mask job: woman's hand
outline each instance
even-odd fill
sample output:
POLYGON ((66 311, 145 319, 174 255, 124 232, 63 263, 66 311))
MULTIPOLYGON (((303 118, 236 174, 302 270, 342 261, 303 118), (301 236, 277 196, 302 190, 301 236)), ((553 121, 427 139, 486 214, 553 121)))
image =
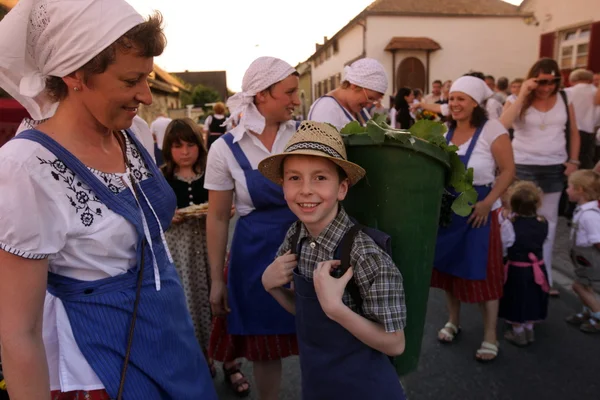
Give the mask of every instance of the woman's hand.
POLYGON ((478 202, 473 206, 473 211, 470 216, 467 222, 471 224, 474 228, 478 228, 486 224, 490 213, 492 204, 490 204, 485 200, 478 202))
POLYGON ((412 103, 410 106, 410 111, 414 113, 417 110, 421 108, 422 108, 421 102, 417 102, 419 103, 412 103))
POLYGON ((297 255, 292 253, 289 249, 286 253, 281 256, 276 258, 274 262, 269 265, 262 275, 262 283, 266 291, 270 291, 275 288, 281 287, 291 282, 293 278, 293 271, 297 264, 297 255))
POLYGON ((214 316, 224 316, 231 311, 228 305, 228 299, 227 286, 223 280, 213 280, 211 286, 210 295, 210 299, 211 309, 214 316))
POLYGON ((346 286, 353 275, 353 271, 351 267, 347 270, 345 274, 338 279, 331 276, 331 271, 341 265, 341 261, 337 260, 332 260, 318 263, 317 267, 314 273, 314 284, 316 293, 324 313, 334 320, 332 316, 345 306, 342 299, 346 286))
POLYGON ((535 78, 530 78, 523 82, 518 97, 523 98, 527 97, 530 93, 538 87, 537 79, 535 78))
POLYGON ((578 170, 578 165, 568 162, 567 162, 563 164, 565 167, 564 175, 568 177, 569 176, 574 172, 578 170))

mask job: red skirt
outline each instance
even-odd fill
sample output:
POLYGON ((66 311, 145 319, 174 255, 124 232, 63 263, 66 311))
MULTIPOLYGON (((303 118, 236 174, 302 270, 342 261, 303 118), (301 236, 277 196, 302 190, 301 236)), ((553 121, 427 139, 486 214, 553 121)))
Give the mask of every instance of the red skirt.
POLYGON ((444 273, 439 271, 434 268, 432 272, 431 283, 431 287, 442 289, 452 294, 460 301, 466 303, 477 303, 500 299, 503 293, 504 275, 504 269, 502 261, 502 247, 500 231, 500 227, 498 219, 499 210, 495 210, 490 215, 491 220, 490 233, 490 240, 488 258, 486 280, 469 280, 444 273))
POLYGON ((51 391, 51 400, 111 400, 107 392, 103 389, 99 390, 87 391, 82 390, 78 391, 63 392, 57 391, 51 391))
MULTIPOLYGON (((227 333, 227 322, 226 317, 213 317, 213 321, 209 343, 208 356, 212 359, 221 362, 230 362, 240 358, 245 358, 250 361, 268 361, 279 360, 290 356, 299 354, 297 340, 295 334, 270 335, 231 335, 227 333)), ((227 266, 224 272, 226 282, 227 279, 227 266)))

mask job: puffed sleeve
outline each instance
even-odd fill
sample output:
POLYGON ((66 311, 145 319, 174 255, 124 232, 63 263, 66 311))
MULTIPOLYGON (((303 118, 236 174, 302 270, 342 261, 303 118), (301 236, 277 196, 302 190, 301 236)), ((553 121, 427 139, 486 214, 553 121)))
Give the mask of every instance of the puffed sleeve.
POLYGON ((233 157, 231 151, 224 140, 220 138, 213 143, 208 154, 205 179, 204 188, 208 190, 222 191, 233 190, 235 187, 235 183, 227 162, 227 157, 233 157))
POLYGON ((501 224, 501 239, 503 247, 503 253, 506 254, 508 248, 512 247, 514 245, 516 238, 513 225, 510 219, 505 219, 501 224))
POLYGON ((56 185, 50 180, 35 176, 35 172, 31 171, 31 166, 22 161, 0 156, 0 222, 0 249, 21 257, 29 259, 43 259, 60 251, 65 245, 68 228, 68 222, 64 210, 60 210, 55 200, 59 195, 56 191, 56 185))

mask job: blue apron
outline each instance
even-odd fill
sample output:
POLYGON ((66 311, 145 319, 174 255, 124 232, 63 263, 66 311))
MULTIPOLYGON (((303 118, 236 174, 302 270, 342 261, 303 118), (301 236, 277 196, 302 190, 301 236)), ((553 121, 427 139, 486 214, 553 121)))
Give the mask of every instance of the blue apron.
POLYGON ((231 132, 221 136, 226 142, 244 173, 249 193, 255 208, 250 214, 240 217, 236 224, 231 246, 231 255, 228 274, 228 300, 231 311, 228 315, 228 333, 236 335, 260 335, 291 334, 295 333, 294 317, 283 308, 262 286, 262 275, 268 265, 274 261, 277 251, 284 240, 287 232, 292 223, 297 220, 294 214, 290 211, 284 198, 282 187, 265 178, 258 170, 254 170, 238 143, 234 143, 231 132))
MULTIPOLYGON (((325 95, 316 100, 315 105, 322 99, 325 98, 330 98, 334 100, 342 110, 346 117, 348 118, 349 122, 356 121, 357 121, 338 101, 335 97, 327 95, 325 95)), ((360 114, 366 124, 366 122, 371 119, 371 117, 369 113, 363 108, 360 112, 360 114)), ((311 113, 312 115, 311 111, 308 116, 308 120, 311 120, 311 113)))
MULTIPOLYGON (((449 227, 439 227, 435 255, 434 267, 439 271, 461 278, 471 280, 485 280, 487 270, 491 220, 491 212, 487 222, 479 228, 474 228, 467 223, 468 217, 461 217, 456 214, 452 215, 452 221, 449 227)), ((466 168, 473 151, 483 129, 484 123, 476 131, 464 156, 459 156, 466 168)), ((483 200, 491 190, 491 185, 473 187, 478 192, 478 200, 483 200)), ((451 129, 446 136, 447 143, 451 142, 455 129, 451 129)), ((453 189, 447 188, 451 193, 456 195, 453 189)))
POLYGON ((298 270, 294 270, 294 281, 297 337, 299 347, 302 384, 302 400, 329 400, 333 399, 356 400, 405 400, 405 394, 393 365, 385 354, 366 345, 339 324, 328 317, 323 311, 316 294, 313 281, 301 275, 298 270))
MULTIPOLYGON (((122 397, 129 400, 168 399, 217 399, 208 367, 195 336, 190 316, 187 310, 184 294, 174 266, 169 260, 161 237, 159 224, 148 204, 142 195, 140 200, 153 244, 152 252, 148 243, 145 247, 145 262, 143 282, 128 368, 122 397), (157 291, 153 266, 153 255, 159 265, 161 290, 157 291)), ((138 234, 137 255, 138 265, 123 274, 94 281, 82 281, 48 272, 48 292, 62 300, 78 347, 103 384, 110 397, 116 398, 120 382, 136 291, 142 244, 145 239, 143 221, 135 197, 129 188, 115 195, 76 158, 52 138, 37 130, 27 130, 13 139, 26 139, 39 143, 55 155, 84 182, 107 207, 134 225, 138 234)), ((134 142, 153 176, 139 184, 164 228, 169 227, 175 208, 176 200, 173 192, 144 147, 139 143, 134 135, 128 132, 129 138, 134 142)))

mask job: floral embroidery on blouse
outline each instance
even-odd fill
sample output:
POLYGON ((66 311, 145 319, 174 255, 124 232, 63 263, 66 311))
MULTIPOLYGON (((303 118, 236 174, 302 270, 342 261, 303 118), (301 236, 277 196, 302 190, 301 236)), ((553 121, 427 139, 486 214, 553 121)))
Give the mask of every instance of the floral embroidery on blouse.
MULTIPOLYGON (((50 172, 51 176, 57 181, 65 183, 69 191, 67 197, 71 205, 80 217, 81 222, 85 227, 89 227, 94 223, 95 219, 103 216, 101 207, 103 203, 87 185, 80 181, 78 177, 63 162, 57 158, 53 160, 48 160, 37 157, 41 164, 47 165, 51 167, 50 172)), ((127 160, 129 169, 136 183, 152 176, 139 151, 131 141, 127 135, 125 135, 127 160)), ((112 193, 116 195, 127 188, 121 177, 124 174, 112 173, 107 173, 88 167, 88 168, 112 193)))

